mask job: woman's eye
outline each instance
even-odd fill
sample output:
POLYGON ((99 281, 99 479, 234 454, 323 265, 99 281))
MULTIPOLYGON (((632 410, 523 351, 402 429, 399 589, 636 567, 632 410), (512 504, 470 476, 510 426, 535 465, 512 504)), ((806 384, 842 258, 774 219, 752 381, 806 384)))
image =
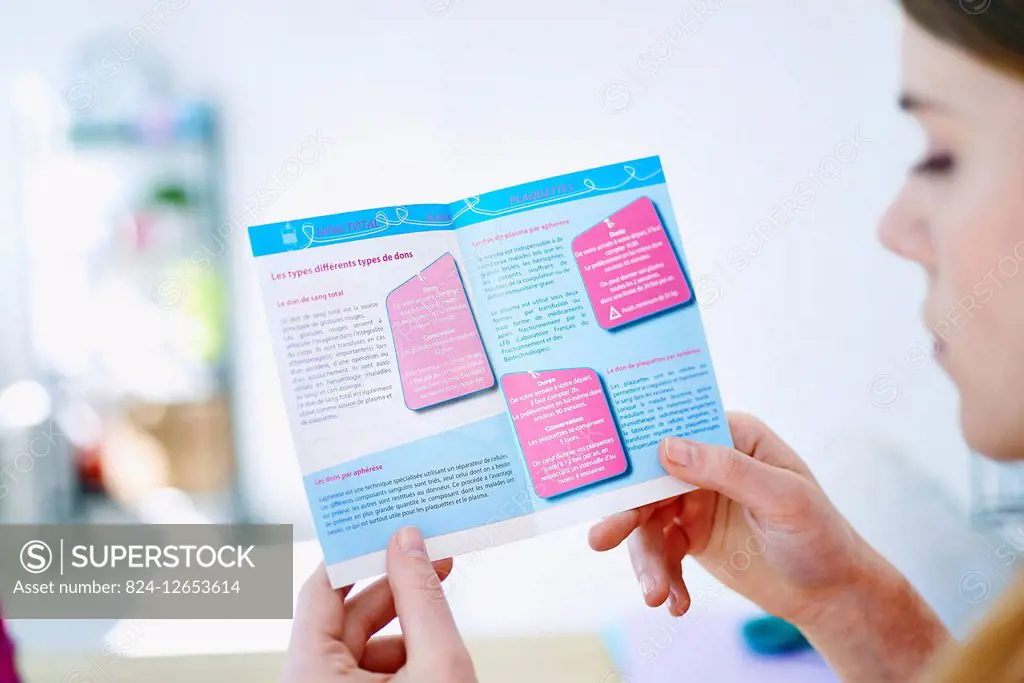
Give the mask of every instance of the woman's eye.
POLYGON ((928 156, 914 167, 914 173, 922 175, 941 175, 949 173, 954 168, 954 161, 953 156, 949 153, 937 153, 928 156))

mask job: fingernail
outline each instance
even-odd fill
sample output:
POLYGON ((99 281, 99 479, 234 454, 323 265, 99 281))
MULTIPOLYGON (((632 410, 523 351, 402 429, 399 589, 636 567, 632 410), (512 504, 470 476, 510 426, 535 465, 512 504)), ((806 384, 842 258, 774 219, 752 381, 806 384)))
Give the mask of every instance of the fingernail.
POLYGON ((669 611, 672 616, 677 617, 682 616, 682 602, 676 592, 673 591, 669 600, 669 611))
POLYGON ((645 598, 656 588, 656 583, 651 575, 645 574, 640 574, 638 578, 645 598))
POLYGON ((399 550, 407 556, 427 558, 427 553, 423 538, 419 530, 414 527, 405 527, 400 529, 397 535, 397 541, 399 550))
POLYGON ((680 596, 674 591, 672 591, 669 601, 669 611, 672 616, 679 617, 683 616, 687 605, 685 599, 680 596))
POLYGON ((693 465, 696 455, 696 446, 691 442, 681 438, 671 437, 664 440, 664 453, 666 458, 678 465, 685 467, 689 467, 693 465))

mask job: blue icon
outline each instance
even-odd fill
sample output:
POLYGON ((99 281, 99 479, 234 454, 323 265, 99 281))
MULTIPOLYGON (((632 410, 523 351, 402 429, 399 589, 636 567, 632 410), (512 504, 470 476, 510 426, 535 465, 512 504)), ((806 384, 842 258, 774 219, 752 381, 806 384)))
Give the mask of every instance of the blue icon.
POLYGON ((282 244, 291 245, 297 244, 297 236, 295 228, 288 222, 281 230, 282 244))

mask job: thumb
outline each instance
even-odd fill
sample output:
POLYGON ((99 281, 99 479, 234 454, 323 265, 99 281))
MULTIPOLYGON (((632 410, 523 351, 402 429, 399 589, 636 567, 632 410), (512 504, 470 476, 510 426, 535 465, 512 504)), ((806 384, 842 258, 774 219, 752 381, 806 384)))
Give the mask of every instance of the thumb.
POLYGON ((428 556, 422 535, 415 527, 405 527, 397 532, 387 547, 387 570, 397 612, 405 637, 409 662, 425 661, 437 666, 449 666, 454 660, 469 659, 449 606, 440 585, 440 580, 428 556))
POLYGON ((669 437, 661 442, 659 453, 662 465, 673 476, 687 483, 722 494, 758 514, 769 515, 778 511, 783 504, 793 501, 800 493, 799 487, 805 481, 792 471, 765 463, 730 447, 700 443, 681 438, 669 437))

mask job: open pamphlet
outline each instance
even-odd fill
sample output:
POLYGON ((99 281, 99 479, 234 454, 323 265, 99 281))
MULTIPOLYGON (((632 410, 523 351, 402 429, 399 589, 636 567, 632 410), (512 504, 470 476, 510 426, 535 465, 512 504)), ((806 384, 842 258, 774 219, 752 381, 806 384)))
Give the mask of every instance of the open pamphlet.
POLYGON ((658 460, 658 442, 670 434, 730 446, 731 440, 660 159, 649 157, 518 185, 445 204, 395 206, 249 227, 249 231, 288 416, 313 518, 333 585, 341 586, 385 571, 384 551, 391 535, 406 524, 421 528, 434 559, 471 552, 678 495, 691 488, 666 475, 658 460))

